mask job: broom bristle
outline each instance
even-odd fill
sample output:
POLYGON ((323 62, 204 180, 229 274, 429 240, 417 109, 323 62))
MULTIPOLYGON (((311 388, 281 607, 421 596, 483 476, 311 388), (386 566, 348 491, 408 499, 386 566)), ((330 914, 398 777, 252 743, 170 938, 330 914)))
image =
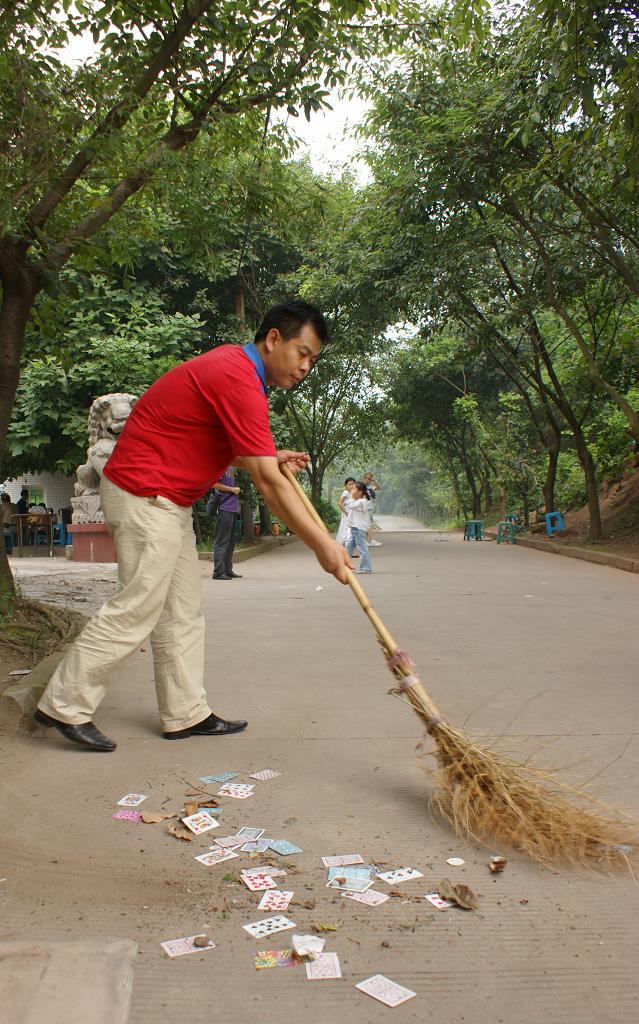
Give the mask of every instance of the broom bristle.
POLYGON ((437 789, 431 801, 460 835, 512 845, 545 864, 561 859, 575 862, 608 865, 628 864, 628 847, 634 853, 638 836, 630 834, 634 826, 584 794, 557 783, 553 773, 518 763, 505 756, 495 754, 481 747, 464 733, 441 721, 433 731, 439 765, 436 775, 437 789))

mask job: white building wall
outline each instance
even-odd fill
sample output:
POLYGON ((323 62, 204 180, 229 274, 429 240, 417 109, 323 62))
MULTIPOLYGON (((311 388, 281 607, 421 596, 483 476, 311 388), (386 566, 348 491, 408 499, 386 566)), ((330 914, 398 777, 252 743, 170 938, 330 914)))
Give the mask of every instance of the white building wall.
POLYGON ((26 474, 14 480, 8 480, 0 484, 0 491, 7 492, 14 504, 20 497, 20 493, 23 487, 40 488, 44 491, 44 506, 53 508, 55 512, 62 508, 70 508, 70 499, 74 493, 75 476, 70 476, 60 473, 41 473, 39 474, 26 474))

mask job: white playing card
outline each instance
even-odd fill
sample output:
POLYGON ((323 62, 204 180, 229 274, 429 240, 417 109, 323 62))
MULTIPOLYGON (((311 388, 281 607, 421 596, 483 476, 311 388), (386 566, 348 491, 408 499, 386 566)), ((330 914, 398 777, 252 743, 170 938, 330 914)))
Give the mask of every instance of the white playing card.
POLYGON ((240 837, 242 837, 244 841, 249 840, 257 840, 264 834, 265 830, 257 828, 244 826, 238 830, 236 834, 240 837))
POLYGON ((275 889, 265 892, 258 905, 258 909, 272 911, 283 911, 287 910, 289 904, 294 894, 293 891, 285 891, 275 889))
POLYGON ((119 806, 136 807, 148 798, 146 795, 134 793, 129 793, 122 797, 117 803, 119 806))
POLYGON ((237 858, 237 853, 220 848, 217 850, 211 850, 195 857, 196 860, 207 866, 212 866, 223 862, 230 859, 237 858))
POLYGON ((286 875, 286 870, 266 864, 248 868, 242 869, 241 874, 244 875, 248 875, 256 873, 263 873, 273 878, 286 875))
POLYGON ((377 877, 390 884, 395 884, 406 881, 423 877, 422 873, 410 867, 404 867, 399 869, 377 873, 377 877))
POLYGON ((201 953, 209 949, 215 948, 215 944, 211 942, 206 946, 203 947, 195 946, 194 941, 198 936, 195 935, 178 939, 163 942, 159 944, 171 958, 192 953, 201 953))
POLYGON ((253 795, 254 784, 246 784, 229 782, 222 786, 218 792, 218 796, 227 796, 239 799, 245 799, 253 795))
POLYGON ((339 867, 364 863, 362 856, 358 854, 349 854, 345 855, 340 855, 326 856, 322 857, 322 861, 325 867, 339 867))
POLYGON ((381 974, 377 974, 357 984, 356 988, 378 1000, 390 1007, 395 1007, 415 996, 415 992, 395 983, 381 974))
POLYGON ((233 849, 242 846, 245 841, 242 837, 236 835, 232 836, 228 836, 216 838, 215 837, 214 842, 218 847, 225 848, 229 848, 233 849))
POLYGON ((438 893, 434 892, 433 893, 425 894, 424 898, 430 902, 434 906, 438 909, 447 909, 455 905, 454 901, 441 898, 438 893))
POLYGON ((199 812, 195 814, 181 819, 183 824, 192 832, 197 835, 211 830, 212 829, 219 827, 220 823, 207 812, 199 812))
POLYGON ((277 883, 270 877, 261 873, 259 874, 254 873, 241 876, 242 880, 249 890, 256 892, 277 888, 277 883))
POLYGON ((272 779, 281 775, 282 773, 276 770, 266 769, 249 775, 250 778, 260 781, 266 781, 272 779))
POLYGON ((296 927, 295 923, 282 915, 279 915, 242 926, 248 933, 255 937, 259 938, 281 931, 290 929, 296 927))
POLYGON ((347 891, 342 892, 343 897, 374 907, 380 905, 390 899, 390 896, 373 889, 369 889, 363 892, 347 891))
POLYGON ((309 980, 336 979, 342 977, 340 968, 338 955, 334 952, 318 953, 316 958, 306 964, 306 975, 309 980))
POLYGON ((364 892, 373 885, 373 880, 355 877, 348 877, 344 878, 337 876, 327 883, 327 887, 340 890, 347 890, 353 892, 364 892))
POLYGON ((242 852, 257 852, 261 853, 267 850, 271 841, 268 837, 267 839, 250 840, 244 843, 241 848, 242 852))

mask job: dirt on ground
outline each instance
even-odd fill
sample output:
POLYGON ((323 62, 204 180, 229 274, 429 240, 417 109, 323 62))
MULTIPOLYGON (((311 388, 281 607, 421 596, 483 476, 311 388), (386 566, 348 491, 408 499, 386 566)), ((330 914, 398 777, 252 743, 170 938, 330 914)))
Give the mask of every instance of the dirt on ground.
POLYGON ((632 558, 639 557, 639 470, 635 468, 625 474, 622 480, 606 483, 600 493, 600 505, 604 536, 604 542, 593 542, 589 540, 589 512, 587 504, 579 509, 565 513, 566 531, 561 535, 554 535, 552 539, 561 543, 583 546, 590 546, 599 551, 609 551, 632 558))

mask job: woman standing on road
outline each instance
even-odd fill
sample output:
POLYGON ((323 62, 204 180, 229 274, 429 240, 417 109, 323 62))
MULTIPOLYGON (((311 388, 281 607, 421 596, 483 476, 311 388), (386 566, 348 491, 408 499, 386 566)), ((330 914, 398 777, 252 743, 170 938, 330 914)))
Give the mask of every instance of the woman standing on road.
POLYGON ((366 538, 369 525, 369 509, 370 501, 366 485, 358 480, 353 486, 351 499, 348 503, 348 510, 347 523, 350 529, 351 535, 346 545, 347 552, 351 557, 356 545, 360 555, 360 565, 356 573, 369 573, 373 572, 366 538))
POLYGON ((350 531, 347 524, 348 508, 346 503, 350 501, 352 489, 356 482, 353 477, 347 477, 344 484, 344 489, 338 501, 338 505, 341 511, 341 517, 339 527, 336 536, 336 541, 341 544, 346 545, 350 536, 350 531))

